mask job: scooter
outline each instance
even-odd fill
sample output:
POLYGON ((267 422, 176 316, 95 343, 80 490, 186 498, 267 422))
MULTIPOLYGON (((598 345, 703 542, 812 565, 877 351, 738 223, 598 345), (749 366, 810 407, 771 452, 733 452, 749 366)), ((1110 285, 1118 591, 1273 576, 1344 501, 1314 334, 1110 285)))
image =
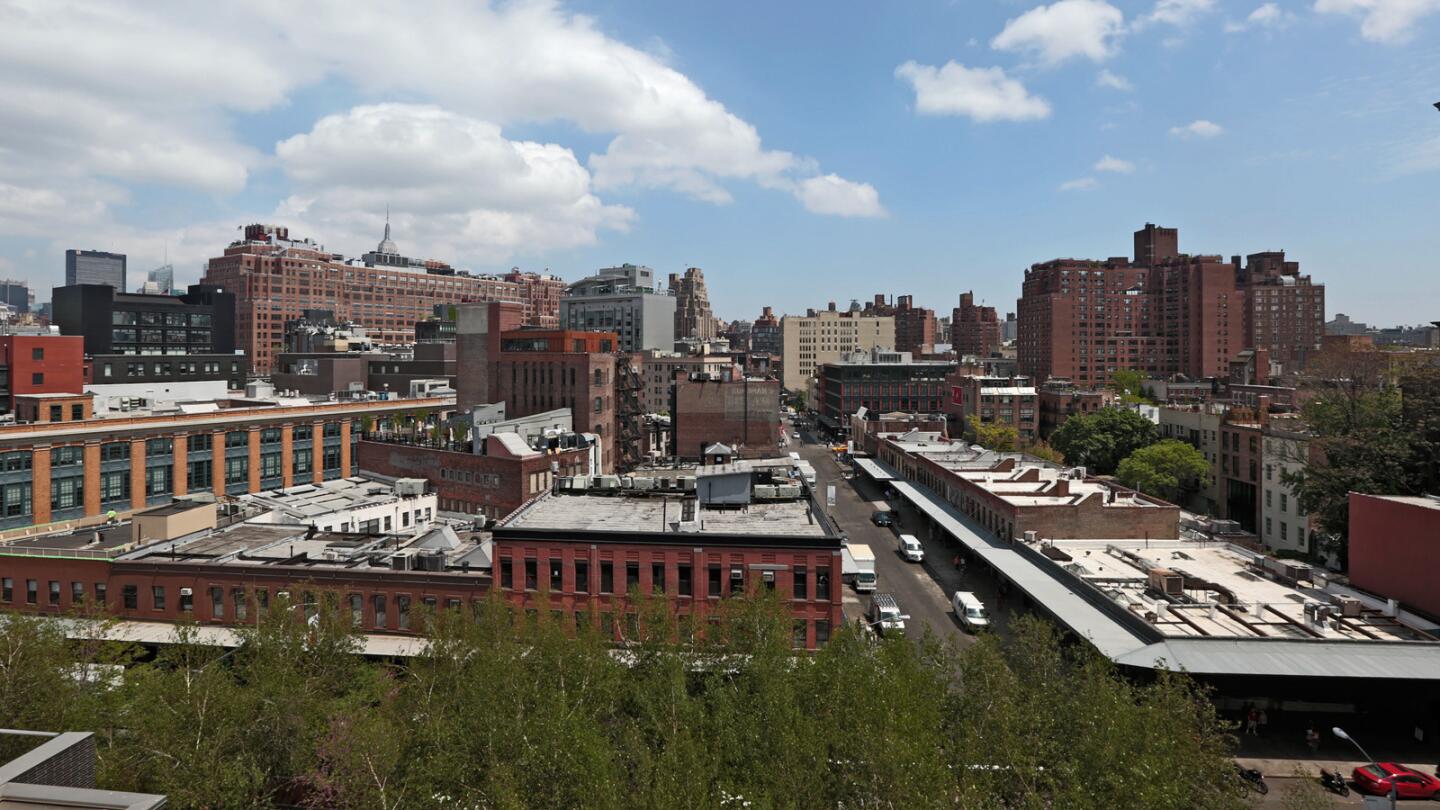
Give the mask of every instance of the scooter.
POLYGON ((1246 768, 1237 764, 1236 767, 1238 775, 1249 787, 1262 795, 1268 794, 1269 789, 1268 785, 1265 781, 1263 775, 1259 770, 1251 768, 1246 768))
POLYGON ((1340 771, 1330 772, 1322 767, 1320 771, 1320 780, 1323 787, 1343 797, 1349 796, 1350 790, 1343 775, 1340 771))

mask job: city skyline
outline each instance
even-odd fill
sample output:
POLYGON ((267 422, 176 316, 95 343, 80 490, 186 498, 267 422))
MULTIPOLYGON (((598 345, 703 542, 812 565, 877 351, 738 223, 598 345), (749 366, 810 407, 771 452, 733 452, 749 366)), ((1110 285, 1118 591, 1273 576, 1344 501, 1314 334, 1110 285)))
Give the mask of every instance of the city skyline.
POLYGON ((0 57, 0 68, 30 77, 0 113, 7 132, 0 155, 0 274, 28 279, 43 298, 62 279, 65 248, 124 252, 138 268, 161 265, 167 245, 181 288, 249 222, 274 222, 350 256, 374 245, 389 207, 402 252, 484 272, 548 269, 569 281, 629 261, 670 274, 694 265, 708 271, 712 308, 722 319, 753 319, 766 304, 788 314, 885 291, 945 314, 968 288, 980 303, 1013 312, 1025 267, 1056 258, 1104 258, 1127 253, 1125 234, 1147 221, 1182 229, 1182 252, 1227 256, 1281 249, 1330 289, 1326 312, 1380 324, 1428 322, 1426 261, 1436 247, 1424 206, 1440 166, 1440 117, 1430 106, 1440 61, 1422 45, 1437 24, 1425 6, 1321 0, 1313 6, 1165 1, 1114 5, 1098 0, 1062 0, 1051 4, 978 8, 939 3, 890 10, 881 19, 846 7, 820 17, 802 6, 766 10, 767 27, 728 7, 659 15, 656 4, 445 5, 395 18, 376 10, 226 11, 48 5, 9 14, 20 45, 0 57), (58 37, 95 43, 83 60, 46 45, 58 37), (60 109, 111 123, 82 130, 44 111, 60 109), (434 36, 432 66, 412 58, 418 34, 434 36), (239 40, 229 34, 260 19, 279 31, 239 40), (392 37, 359 45, 381 16, 392 37), (1291 70, 1320 51, 1328 57, 1323 69, 1291 70))

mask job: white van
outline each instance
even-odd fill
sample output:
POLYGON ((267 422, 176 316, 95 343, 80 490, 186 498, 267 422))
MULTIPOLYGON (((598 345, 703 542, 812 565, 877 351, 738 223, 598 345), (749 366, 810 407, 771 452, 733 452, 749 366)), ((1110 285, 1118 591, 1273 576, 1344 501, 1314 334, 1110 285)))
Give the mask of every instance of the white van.
POLYGON ((907 534, 901 534, 899 537, 899 549, 903 557, 910 562, 923 562, 924 556, 923 548, 918 540, 915 536, 907 534))
POLYGON ((963 626, 972 633, 987 629, 990 623, 988 615, 982 602, 971 592, 956 591, 952 599, 952 606, 957 617, 963 626))

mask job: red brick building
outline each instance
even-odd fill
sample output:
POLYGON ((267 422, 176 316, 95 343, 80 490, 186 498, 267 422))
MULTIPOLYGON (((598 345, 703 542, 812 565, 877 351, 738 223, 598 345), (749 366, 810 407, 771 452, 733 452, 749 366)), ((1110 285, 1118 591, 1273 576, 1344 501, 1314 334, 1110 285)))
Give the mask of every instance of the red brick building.
POLYGON ((978 416, 982 423, 1007 425, 1014 428, 1021 441, 1033 441, 1039 437, 1040 413, 1038 392, 1025 377, 995 377, 975 376, 956 370, 945 377, 950 393, 944 408, 949 424, 949 433, 953 436, 968 435, 970 416, 978 416))
POLYGON ((972 291, 960 294, 959 306, 953 309, 951 324, 951 344, 957 355, 972 355, 986 357, 994 353, 1001 343, 1001 326, 995 307, 975 306, 972 291))
POLYGON ((689 379, 677 378, 672 393, 673 454, 682 459, 701 459, 704 448, 715 443, 726 444, 742 458, 767 457, 773 454, 779 439, 779 413, 780 381, 745 378, 722 380, 693 375, 689 379))
POLYGON ((1352 584, 1384 598, 1392 598, 1432 616, 1440 616, 1440 591, 1435 588, 1434 565, 1440 550, 1440 500, 1426 496, 1378 496, 1351 492, 1349 496, 1349 577, 1352 584))
POLYGON ((915 306, 912 295, 898 295, 893 304, 887 303, 884 294, 876 294, 872 302, 866 303, 865 312, 877 316, 890 316, 895 318, 895 350, 921 355, 933 351, 936 340, 937 321, 934 310, 915 306))
POLYGON ((616 462, 616 349, 619 337, 614 333, 524 327, 522 307, 505 301, 458 306, 456 331, 457 357, 457 407, 464 412, 479 404, 506 403, 508 417, 514 418, 561 408, 572 410, 574 431, 595 434, 601 438, 603 467, 612 471, 616 462))
POLYGON ((1054 380, 1038 389, 1039 417, 1039 437, 1047 439, 1070 415, 1091 413, 1114 404, 1117 398, 1113 390, 1106 388, 1082 389, 1061 380, 1054 380))
POLYGON ((2 335, 0 339, 0 403, 7 412, 14 412, 16 395, 55 394, 81 394, 84 389, 84 338, 80 336, 36 335, 2 335))
MULTIPOLYGON (((1283 250, 1248 255, 1238 277, 1246 298, 1244 307, 1246 348, 1268 351, 1271 358, 1290 370, 1297 370, 1321 350, 1324 337, 1325 288, 1323 284, 1313 284, 1309 275, 1300 275, 1298 262, 1286 261, 1283 250)), ((1239 267, 1239 256, 1233 258, 1234 266, 1239 267)))
POLYGON ((437 496, 442 510, 482 515, 497 519, 508 515, 530 499, 549 490, 553 481, 552 464, 562 477, 589 472, 589 448, 558 449, 548 452, 518 452, 494 435, 485 438, 484 453, 439 449, 421 445, 362 440, 356 446, 357 464, 361 469, 385 476, 426 479, 437 496))
POLYGON ((554 324, 558 314, 559 280, 542 278, 511 280, 458 273, 442 263, 399 266, 369 266, 347 261, 310 240, 291 240, 287 228, 270 225, 246 225, 243 238, 226 247, 222 256, 210 259, 202 283, 217 285, 236 295, 236 339, 259 374, 271 372, 275 355, 283 349, 285 321, 300 319, 306 309, 330 310, 337 319, 364 324, 377 343, 406 344, 414 342, 414 324, 432 314, 435 305, 488 300, 511 301, 521 306, 521 317, 554 324))
POLYGON ((1261 508, 1261 472, 1263 468, 1264 410, 1258 411, 1258 416, 1247 409, 1235 408, 1228 413, 1221 425, 1220 440, 1221 517, 1238 522, 1245 531, 1258 534, 1261 508))

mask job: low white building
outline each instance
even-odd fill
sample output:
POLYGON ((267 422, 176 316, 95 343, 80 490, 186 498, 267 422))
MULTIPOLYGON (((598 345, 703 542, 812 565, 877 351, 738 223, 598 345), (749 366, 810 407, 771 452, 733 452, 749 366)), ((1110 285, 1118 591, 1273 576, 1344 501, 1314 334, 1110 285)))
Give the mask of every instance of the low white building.
POLYGON ((323 531, 375 533, 410 535, 429 529, 438 509, 437 494, 426 492, 426 482, 421 479, 399 479, 392 485, 362 478, 348 478, 301 485, 239 496, 242 504, 266 511, 246 522, 264 524, 309 525, 323 531))

